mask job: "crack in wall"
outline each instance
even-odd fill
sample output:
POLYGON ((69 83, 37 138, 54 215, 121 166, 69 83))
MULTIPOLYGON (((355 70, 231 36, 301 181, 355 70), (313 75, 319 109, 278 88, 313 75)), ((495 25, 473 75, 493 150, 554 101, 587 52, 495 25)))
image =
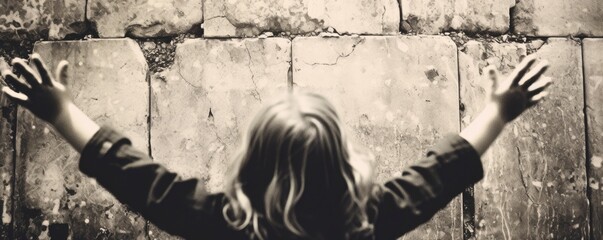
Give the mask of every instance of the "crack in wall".
POLYGON ((383 11, 381 15, 381 31, 384 32, 385 26, 386 25, 385 22, 384 18, 387 11, 387 9, 385 5, 383 5, 383 11))
POLYGON ((200 89, 204 89, 200 86, 194 85, 194 84, 187 80, 187 78, 185 78, 181 72, 180 68, 179 67, 176 71, 177 73, 183 81, 184 82, 188 85, 194 88, 200 89))
MULTIPOLYGON (((525 194, 532 203, 538 205, 529 193, 529 188, 524 178, 523 174, 525 170, 523 168, 521 158, 522 156, 520 148, 517 146, 516 145, 517 156, 516 160, 517 159, 520 177, 521 182, 523 187, 525 191, 525 194)), ((529 174, 527 174, 528 176, 529 178, 529 174)))
MULTIPOLYGON (((533 200, 528 193, 528 187, 523 176, 523 168, 521 158, 521 153, 518 147, 517 151, 518 155, 518 160, 519 165, 522 185, 526 191, 526 194, 533 203, 533 200)), ((247 66, 251 74, 251 79, 255 87, 255 91, 258 95, 253 97, 260 97, 259 94, 255 79, 255 75, 253 71, 251 66, 253 63, 251 56, 249 58, 249 62, 247 66)), ((341 54, 337 58, 334 63, 330 64, 326 63, 327 64, 320 64, 318 63, 309 65, 335 65, 339 63, 340 58, 344 58, 350 56, 355 50, 355 44, 351 51, 347 54, 341 54)), ((184 82, 193 87, 198 88, 202 88, 201 86, 197 86, 188 81, 183 75, 180 68, 178 67, 177 72, 184 82)), ((290 86, 293 87, 293 73, 292 75, 293 70, 292 57, 291 57, 289 70, 290 80, 290 86)), ((218 142, 224 144, 223 140, 218 134, 217 129, 215 127, 214 132, 216 135, 218 142)), ((382 25, 381 28, 384 28, 383 24, 385 12, 383 12, 381 16, 382 25)), ((511 42, 526 43, 516 39, 512 39, 511 42)), ((210 20, 214 18, 221 17, 227 17, 225 16, 215 16, 206 20, 210 20)), ((150 122, 151 112, 149 109, 149 126, 150 128, 150 122)), ((543 45, 535 49, 534 51, 538 51, 543 45)), ((361 36, 370 35, 372 34, 360 34, 361 36)), ((250 54, 249 49, 246 49, 249 56, 250 54)), ((150 135, 151 133, 149 128, 149 140, 150 142, 150 135)), ((590 106, 585 105, 586 108, 590 108, 590 106)), ((402 12, 400 9, 400 15, 402 16, 402 12)), ((16 189, 14 186, 12 190, 16 189)), ((15 157, 14 161, 16 161, 16 156, 15 157)), ((400 4, 399 0, 397 4, 400 4)), ((400 19, 402 23, 402 17, 400 19)), ((151 104, 149 101, 149 107, 151 104)), ((149 142, 149 147, 151 146, 149 142)), ((151 236, 146 236, 149 238, 151 236)), ((151 92, 148 93, 151 95, 151 92)), ((510 21, 510 25, 512 25, 511 23, 510 21)), ((587 121, 586 119, 585 117, 585 121, 587 121)), ((16 145, 16 141, 14 144, 16 145)), ((15 121, 16 123, 16 116, 15 121)), ((14 210, 13 215, 14 217, 14 210)), ((401 10, 401 4, 400 7, 401 10)), ((151 98, 151 96, 148 97, 151 98)), ((477 38, 480 39, 482 38, 477 38)), ((14 225, 14 220, 13 223, 14 225)), ((261 99, 260 100, 261 103, 261 99)))
POLYGON ((248 55, 248 62, 247 66, 249 71, 251 75, 251 80, 254 87, 254 90, 252 90, 252 94, 261 104, 262 100, 259 90, 258 92, 258 87, 256 82, 255 79, 255 75, 251 67, 253 63, 252 58, 252 56, 248 47, 247 44, 244 43, 245 48, 248 55))
POLYGON ((221 137, 218 130, 218 127, 216 126, 214 121, 215 117, 212 111, 211 110, 211 106, 210 109, 208 119, 208 127, 209 127, 219 143, 226 147, 227 146, 226 143, 221 137))
POLYGON ((205 19, 204 18, 204 22, 215 19, 220 18, 224 18, 228 20, 227 16, 225 15, 215 15, 217 16, 213 16, 209 18, 205 19))
MULTIPOLYGON (((472 186, 467 188, 462 192, 461 197, 461 210, 462 236, 464 240, 474 239, 476 234, 476 226, 475 219, 476 213, 474 191, 474 186, 472 186)), ((461 91, 463 83, 460 68, 460 59, 459 48, 457 48, 456 55, 456 67, 457 71, 458 91, 457 90, 459 109, 458 113, 459 121, 459 132, 463 127, 463 120, 462 120, 465 115, 465 109, 462 96, 461 91)), ((473 85, 473 82, 469 82, 470 85, 473 85)))
POLYGON ((349 57, 351 55, 355 52, 357 46, 365 42, 365 38, 359 38, 359 40, 351 46, 351 50, 347 53, 340 53, 337 57, 334 62, 330 63, 319 63, 321 62, 313 63, 309 63, 302 60, 305 64, 313 66, 319 65, 332 66, 337 65, 340 59, 349 57))
MULTIPOLYGON (((225 3, 218 7, 220 9, 211 12, 218 15, 211 16, 207 13, 205 4, 202 4, 201 10, 203 14, 203 18, 201 22, 190 23, 190 29, 196 29, 196 26, 218 18, 224 18, 236 29, 240 24, 242 28, 249 27, 257 27, 257 25, 249 24, 241 24, 236 22, 238 19, 227 14, 229 8, 225 3)), ((98 38, 95 23, 90 20, 92 17, 89 11, 89 1, 85 1, 84 5, 83 18, 84 23, 82 29, 79 34, 73 34, 64 37, 65 39, 76 40, 84 40, 90 38, 98 38)), ((516 4, 509 4, 508 8, 509 12, 509 18, 506 25, 508 31, 504 32, 487 32, 491 29, 488 27, 476 30, 469 27, 462 27, 456 32, 467 32, 468 34, 485 33, 496 35, 515 34, 514 25, 515 15, 512 10, 516 7, 516 4)), ((388 33, 384 32, 385 26, 385 15, 388 10, 387 6, 383 4, 383 10, 380 21, 381 29, 379 33, 348 32, 347 35, 365 35, 369 36, 380 35, 387 35, 388 33)), ((400 0, 396 0, 394 5, 398 8, 399 14, 398 18, 399 28, 398 33, 403 33, 402 29, 403 23, 407 21, 404 17, 403 4, 400 0)), ((294 32, 290 29, 276 29, 281 25, 273 24, 275 26, 270 26, 261 32, 286 33, 294 32)), ((324 25, 324 23, 313 18, 308 17, 299 21, 314 22, 317 28, 324 25)), ((309 32, 295 33, 295 35, 304 36, 312 36, 316 35, 316 31, 307 31, 309 32)), ((159 36, 138 36, 130 34, 126 36, 136 39, 154 38, 159 36)), ((196 33, 189 31, 180 31, 163 36, 166 37, 176 37, 172 34, 179 34, 196 33)), ((210 38, 230 38, 249 37, 251 36, 213 36, 210 38)), ((169 22, 162 24, 158 22, 144 28, 150 28, 161 25, 170 26, 169 22)), ((127 29, 140 28, 135 24, 126 26, 127 29)), ((466 21, 470 21, 472 18, 466 18, 466 21)), ((30 30, 36 33, 37 30, 30 30)), ((202 34, 197 36, 202 37, 202 34)), ((326 9, 326 5, 323 7, 326 9)))
MULTIPOLYGON (((588 104, 588 91, 587 76, 585 67, 584 50, 584 44, 582 41, 580 45, 581 51, 582 70, 583 98, 583 102, 584 110, 583 108, 584 124, 584 138, 586 146, 585 149, 585 171, 586 169, 585 177, 587 180, 591 178, 591 167, 588 160, 592 158, 591 145, 589 131, 589 112, 595 112, 593 108, 588 104)), ((593 222, 592 219, 595 214, 595 208, 592 207, 592 203, 589 201, 593 199, 593 191, 591 187, 586 187, 586 198, 588 199, 587 204, 589 208, 588 215, 588 226, 587 232, 591 237, 595 237, 594 227, 592 226, 593 222)))
MULTIPOLYGON (((181 62, 183 62, 179 59, 177 59, 176 62, 176 68, 175 70, 176 72, 184 82, 194 88, 199 89, 203 89, 203 87, 202 86, 198 86, 189 81, 181 72, 182 68, 181 62)), ((166 81, 167 83, 167 80, 166 81)))
POLYGON ((541 39, 537 39, 530 42, 526 44, 526 50, 527 54, 530 54, 538 52, 540 49, 549 44, 549 39, 547 38, 543 40, 541 39))
MULTIPOLYGON (((154 161, 152 149, 152 115, 153 99, 151 79, 151 74, 148 70, 147 73, 146 77, 147 81, 148 91, 148 98, 147 121, 147 140, 149 157, 154 161)), ((149 235, 150 229, 150 225, 151 223, 147 220, 145 219, 144 231, 144 235, 147 240, 151 240, 150 233, 149 235)))

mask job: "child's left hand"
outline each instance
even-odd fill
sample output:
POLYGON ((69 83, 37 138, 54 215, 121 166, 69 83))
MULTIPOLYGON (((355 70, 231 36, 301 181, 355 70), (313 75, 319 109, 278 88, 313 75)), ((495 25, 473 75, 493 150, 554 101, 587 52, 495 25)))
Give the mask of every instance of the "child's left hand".
POLYGON ((548 61, 544 60, 537 64, 537 60, 535 55, 528 55, 510 75, 504 80, 500 80, 498 72, 495 67, 490 67, 488 72, 492 81, 492 86, 488 95, 487 103, 497 110, 496 112, 506 124, 516 118, 529 108, 535 105, 547 95, 546 88, 552 84, 552 79, 543 75, 549 67, 548 61))
POLYGON ((67 62, 63 60, 59 64, 56 71, 56 76, 52 77, 38 54, 33 53, 31 62, 35 65, 35 70, 28 65, 23 59, 15 58, 12 62, 13 67, 22 77, 21 79, 14 74, 9 68, 2 71, 2 75, 4 80, 9 87, 6 86, 1 89, 11 99, 20 105, 26 108, 39 118, 54 125, 61 114, 72 101, 65 86, 60 82, 66 79, 67 62))

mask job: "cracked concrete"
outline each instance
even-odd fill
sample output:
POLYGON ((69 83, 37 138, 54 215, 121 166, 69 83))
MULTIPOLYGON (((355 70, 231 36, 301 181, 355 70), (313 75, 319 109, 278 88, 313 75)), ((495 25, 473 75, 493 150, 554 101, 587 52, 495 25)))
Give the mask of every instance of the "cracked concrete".
POLYGON ((262 99, 259 92, 256 80, 255 79, 255 74, 252 68, 253 63, 252 61, 253 59, 249 49, 246 43, 245 44, 245 49, 248 55, 248 68, 251 75, 251 81, 253 85, 252 95, 261 103, 262 103, 262 99))
POLYGON ((500 35, 512 30, 514 34, 524 34, 530 36, 578 36, 603 37, 603 2, 594 0, 561 1, 531 0, 507 0, 497 1, 475 0, 443 0, 376 0, 312 0, 292 1, 268 0, 262 1, 240 0, 196 0, 192 1, 174 0, 161 1, 151 0, 124 1, 112 0, 60 0, 56 1, 26 0, 22 1, 9 1, 0 7, 0 39, 6 40, 41 39, 59 40, 64 39, 80 39, 86 36, 98 36, 102 38, 122 37, 126 36, 138 38, 172 37, 181 34, 192 33, 210 38, 304 35, 397 35, 401 33, 437 34, 447 32, 485 33, 500 35))
MULTIPOLYGON (((489 85, 481 79, 481 68, 494 64, 504 73, 509 73, 525 54, 536 53, 554 62, 550 75, 560 76, 545 105, 532 110, 509 127, 486 156, 486 178, 475 188, 476 229, 461 224, 473 221, 474 214, 468 209, 461 222, 461 204, 458 198, 430 222, 402 239, 462 239, 462 230, 474 231, 479 239, 588 239, 588 195, 590 199, 592 239, 603 238, 602 222, 603 186, 600 113, 601 51, 601 39, 585 39, 582 58, 578 39, 546 39, 550 36, 603 36, 602 2, 594 0, 561 1, 529 0, 486 1, 482 0, 399 0, 303 0, 299 1, 203 0, 139 0, 135 1, 95 0, 35 0, 10 1, 0 5, 0 53, 5 58, 17 56, 27 57, 35 40, 89 39, 85 41, 40 42, 36 48, 54 64, 63 56, 71 60, 76 83, 69 84, 78 102, 100 122, 120 121, 115 124, 144 149, 151 148, 154 158, 186 177, 199 177, 211 191, 220 191, 231 158, 237 149, 242 131, 255 110, 273 96, 294 87, 310 89, 327 95, 339 108, 350 136, 375 154, 378 180, 383 181, 422 156, 428 147, 445 133, 458 130, 459 120, 464 127, 481 108, 484 90, 489 85), (588 145, 585 153, 583 106, 588 114, 588 145), (125 36, 137 38, 139 47, 130 40, 102 39, 125 36), (582 105, 582 69, 585 82, 586 106, 582 105), (403 34, 438 34, 442 36, 399 36, 403 34), (85 22, 85 9, 90 22, 85 22)), ((18 139, 12 139, 11 124, 16 114, 0 95, 0 165, 2 220, 0 239, 5 239, 15 226, 15 239, 47 239, 68 227, 72 239, 173 238, 151 225, 146 230, 144 220, 116 202, 108 193, 77 171, 77 155, 50 129, 21 110, 18 139), (12 156, 13 145, 20 147, 17 159, 12 156)))
MULTIPOLYGON (((601 164, 601 157, 603 157, 603 109, 599 106, 603 105, 603 86, 600 84, 603 83, 603 69, 600 64, 603 63, 603 39, 583 39, 583 46, 584 72, 586 99, 586 106, 588 133, 587 155, 588 177, 603 186, 603 168, 601 164)), ((603 229, 595 226, 603 226, 603 187, 596 189, 591 186, 590 191, 591 215, 592 239, 603 239, 603 229)))
MULTIPOLYGON (((361 148, 366 148, 374 154, 376 159, 376 174, 379 181, 383 181, 399 174, 402 167, 407 166, 424 156, 426 149, 444 134, 458 131, 458 112, 457 59, 456 46, 449 38, 436 36, 413 36, 385 37, 296 38, 293 41, 293 75, 294 87, 320 93, 327 97, 337 108, 349 137, 361 148), (434 80, 430 80, 425 71, 430 69, 438 73, 434 80)), ((437 214, 431 222, 405 236, 409 239, 457 239, 462 237, 460 214, 460 200, 452 201, 449 207, 437 214)))
POLYGON ((334 61, 330 62, 315 62, 311 63, 303 62, 306 64, 313 65, 311 66, 318 65, 331 65, 329 66, 337 65, 340 59, 342 58, 346 58, 353 54, 357 46, 365 41, 365 38, 355 38, 358 40, 350 46, 349 45, 349 50, 347 50, 344 52, 340 52, 336 57, 334 61))
POLYGON ((311 0, 294 1, 290 0, 283 1, 277 0, 258 1, 244 0, 231 1, 221 0, 206 0, 204 6, 205 24, 204 22, 205 36, 210 37, 253 37, 265 32, 289 35, 310 35, 326 31, 330 28, 340 34, 397 34, 400 18, 399 8, 396 0, 379 0, 375 1, 361 0, 321 0, 317 1, 311 0))
MULTIPOLYGON (((22 210, 15 216, 16 236, 25 236, 36 239, 49 233, 48 228, 42 223, 67 224, 74 238, 95 239, 100 229, 104 229, 105 234, 111 238, 132 239, 144 236, 145 221, 125 208, 107 191, 79 171, 79 154, 74 150, 50 126, 35 118, 26 109, 20 108, 17 138, 18 154, 17 161, 17 209, 38 208, 40 214, 28 215, 22 210)), ((146 81, 147 64, 135 41, 127 39, 115 40, 65 41, 61 42, 40 42, 35 45, 34 51, 40 54, 48 66, 55 67, 61 59, 67 59, 70 63, 68 74, 72 80, 66 83, 73 93, 74 102, 94 120, 101 124, 109 124, 120 130, 133 141, 135 148, 148 149, 147 131, 148 103, 148 85, 146 81)))
POLYGON ((529 187, 525 180, 526 178, 530 178, 529 172, 525 171, 525 168, 524 168, 522 163, 521 148, 517 146, 516 145, 517 156, 518 168, 520 176, 521 183, 525 191, 526 196, 529 201, 533 204, 537 204, 534 200, 534 198, 530 195, 529 191, 529 187), (524 177, 524 175, 525 174, 528 176, 524 177))
MULTIPOLYGON (((538 57, 548 60, 551 64, 547 76, 559 76, 549 90, 550 94, 547 100, 525 113, 508 127, 483 157, 484 161, 485 178, 475 186, 475 198, 476 220, 479 224, 477 230, 477 237, 487 239, 539 239, 545 236, 556 239, 571 239, 588 236, 588 204, 586 200, 586 188, 584 138, 584 117, 582 112, 583 100, 581 52, 580 45, 572 40, 562 39, 549 39, 548 41, 533 48, 538 57)), ((466 126, 483 107, 486 89, 490 86, 489 81, 481 71, 486 66, 493 65, 504 75, 509 74, 527 53, 531 44, 469 41, 459 53, 460 85, 460 99, 465 108, 461 113, 462 125, 466 126)))
POLYGON ((126 1, 118 0, 88 0, 87 18, 97 30, 99 36, 103 38, 131 36, 136 37, 154 37, 173 36, 191 31, 195 29, 200 29, 200 25, 203 21, 202 4, 202 0, 194 0, 190 1, 174 0, 159 1, 149 0, 126 1))
MULTIPOLYGON (((213 192, 221 190, 228 165, 239 145, 240 137, 254 113, 261 105, 263 101, 268 100, 278 94, 286 93, 291 52, 291 44, 288 39, 280 38, 262 39, 210 40, 201 39, 187 40, 183 43, 177 45, 174 65, 170 68, 152 76, 152 117, 151 142, 153 157, 173 171, 180 173, 185 177, 198 177, 206 182, 208 189, 213 192)), ((169 238, 166 234, 152 226, 153 237, 161 239, 169 238)))

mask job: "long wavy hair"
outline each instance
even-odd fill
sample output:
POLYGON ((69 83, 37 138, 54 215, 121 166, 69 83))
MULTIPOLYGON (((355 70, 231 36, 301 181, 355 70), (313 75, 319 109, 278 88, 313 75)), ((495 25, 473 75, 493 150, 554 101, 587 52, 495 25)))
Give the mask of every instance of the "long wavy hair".
POLYGON ((232 174, 227 180, 225 193, 229 201, 223 209, 224 217, 231 226, 240 230, 246 230, 254 239, 351 239, 372 234, 372 227, 368 212, 369 201, 376 192, 376 186, 373 181, 373 158, 371 154, 358 151, 346 138, 339 118, 332 104, 320 95, 311 92, 291 92, 261 109, 252 121, 241 148, 233 163, 232 174))

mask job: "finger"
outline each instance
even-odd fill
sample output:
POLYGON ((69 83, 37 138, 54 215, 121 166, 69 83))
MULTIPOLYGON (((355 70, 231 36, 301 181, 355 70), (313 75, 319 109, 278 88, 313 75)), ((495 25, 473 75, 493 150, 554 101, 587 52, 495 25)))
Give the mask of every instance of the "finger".
POLYGON ((553 82, 553 80, 551 77, 545 76, 543 76, 540 78, 528 88, 526 89, 529 91, 531 91, 537 88, 539 88, 547 84, 548 83, 553 82))
POLYGON ((67 61, 65 60, 61 60, 57 66, 57 68, 55 72, 56 75, 55 78, 56 81, 63 84, 64 85, 69 85, 67 84, 68 74, 68 69, 69 65, 67 61))
POLYGON ((531 97, 530 101, 528 105, 528 107, 531 107, 537 104, 545 98, 549 93, 546 91, 544 91, 537 94, 535 96, 531 97))
POLYGON ((3 78, 7 85, 18 92, 26 94, 31 90, 29 86, 22 82, 9 70, 4 70, 2 73, 3 78))
POLYGON ((513 86, 517 86, 519 82, 534 63, 536 59, 535 55, 531 54, 531 55, 526 56, 523 60, 512 73, 511 76, 513 76, 512 85, 513 86))
POLYGON ((533 89, 528 92, 528 97, 532 97, 537 95, 544 91, 547 88, 552 84, 552 82, 548 82, 543 85, 539 87, 533 89))
POLYGON ((6 87, 2 87, 2 92, 3 92, 12 100, 16 102, 21 105, 25 105, 28 99, 26 95, 21 93, 18 93, 8 87, 4 86, 6 87))
POLYGON ((487 76, 488 79, 492 81, 497 81, 498 79, 498 73, 495 66, 491 65, 487 65, 483 70, 487 76))
POLYGON ((39 54, 35 53, 33 54, 32 55, 32 60, 41 78, 41 80, 43 84, 52 85, 52 80, 50 75, 49 74, 48 69, 43 62, 39 54))
POLYGON ((545 60, 540 63, 533 69, 528 73, 527 73, 525 78, 526 80, 521 83, 520 84, 525 88, 523 89, 527 89, 542 76, 549 66, 548 62, 545 60))
POLYGON ((37 86, 41 84, 41 82, 32 68, 28 66, 26 62, 22 59, 18 58, 16 58, 12 61, 15 69, 21 76, 23 76, 32 88, 37 86))
POLYGON ((527 91, 533 91, 546 85, 547 86, 550 84, 552 84, 553 80, 551 77, 546 76, 542 76, 535 82, 527 88, 527 91))

